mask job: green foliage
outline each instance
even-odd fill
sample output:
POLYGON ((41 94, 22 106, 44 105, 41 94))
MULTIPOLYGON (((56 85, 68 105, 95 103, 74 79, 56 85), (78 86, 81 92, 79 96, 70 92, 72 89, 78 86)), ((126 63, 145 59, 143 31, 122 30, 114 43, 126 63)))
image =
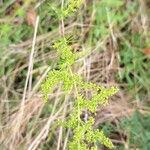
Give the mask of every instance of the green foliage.
POLYGON ((80 77, 76 75, 71 76, 69 72, 67 71, 70 71, 66 69, 66 70, 55 71, 55 70, 50 72, 48 75, 48 77, 44 83, 42 85, 42 91, 45 97, 46 102, 48 98, 48 95, 51 91, 52 93, 52 87, 53 89, 54 85, 56 85, 61 82, 63 82, 63 90, 66 91, 66 92, 71 90, 72 88, 72 84, 73 86, 74 82, 80 81, 80 77))
POLYGON ((130 149, 135 148, 133 149, 149 150, 150 144, 150 125, 149 127, 150 121, 150 117, 149 115, 145 115, 145 116, 140 113, 141 112, 135 111, 131 118, 127 119, 127 118, 123 120, 122 121, 121 125, 123 129, 128 135, 129 147, 130 149))
MULTIPOLYGON (((11 44, 15 44, 20 42, 25 39, 31 34, 32 34, 32 32, 31 28, 26 25, 20 25, 16 26, 11 24, 7 24, 7 23, 5 24, 0 24, 0 61, 1 59, 0 64, 1 62, 0 67, 0 77, 4 75, 4 71, 5 69, 8 65, 9 63, 10 67, 5 70, 13 70, 13 66, 14 68, 17 67, 12 65, 14 64, 9 62, 15 61, 14 60, 14 56, 11 55, 11 53, 10 48, 7 47, 11 44), (5 65, 4 65, 3 61, 6 61, 5 65), (4 56, 3 58, 4 54, 6 54, 5 57, 4 56)), ((19 59, 16 56, 18 55, 15 55, 16 59, 19 59)))
POLYGON ((107 7, 118 7, 122 6, 124 2, 120 0, 116 0, 114 1, 110 0, 104 1, 106 0, 102 0, 101 3, 105 5, 107 7))
POLYGON ((69 14, 72 14, 80 7, 83 2, 83 0, 79 0, 73 1, 75 0, 69 0, 69 2, 68 7, 64 8, 62 11, 62 17, 67 17, 71 15, 69 14))
MULTIPOLYGON (((54 70, 49 73, 47 78, 41 87, 42 87, 42 92, 46 101, 48 100, 48 94, 52 92, 52 90, 58 83, 62 83, 63 90, 68 93, 66 93, 66 95, 74 89, 77 93, 73 111, 70 116, 69 119, 64 122, 63 125, 68 128, 72 128, 74 134, 72 140, 69 144, 69 149, 71 150, 75 150, 78 146, 80 150, 82 150, 89 149, 89 145, 95 143, 99 141, 107 147, 109 148, 113 148, 114 147, 111 141, 107 138, 105 136, 102 131, 97 130, 93 130, 92 127, 94 124, 94 117, 90 117, 88 121, 86 122, 82 121, 81 117, 80 116, 84 110, 88 110, 89 112, 96 113, 97 110, 99 106, 108 104, 108 98, 114 94, 118 91, 117 88, 113 87, 109 89, 103 88, 105 87, 100 87, 92 83, 88 83, 83 81, 81 77, 79 75, 75 74, 71 71, 71 66, 75 63, 76 57, 77 55, 73 53, 71 48, 72 47, 68 46, 68 42, 66 38, 64 38, 56 42, 55 42, 53 47, 56 48, 60 57, 60 60, 63 60, 61 64, 60 66, 59 64, 59 70, 54 70), (83 94, 81 94, 83 90, 87 90, 88 88, 94 92, 93 97, 89 100, 86 99, 83 94), (88 142, 83 142, 86 141, 88 142)), ((95 149, 97 148, 91 146, 90 150, 95 149)))
POLYGON ((121 82, 128 83, 128 88, 131 92, 136 93, 138 93, 135 95, 140 97, 140 95, 141 95, 143 99, 143 94, 141 93, 147 93, 149 92, 150 82, 149 78, 150 74, 150 72, 148 71, 150 67, 149 58, 145 55, 142 52, 143 47, 145 47, 144 45, 144 41, 142 40, 142 36, 139 34, 134 34, 129 37, 127 34, 129 42, 128 40, 125 44, 123 41, 120 45, 121 49, 120 54, 120 65, 122 69, 121 70, 119 73, 119 79, 121 82), (132 47, 131 47, 129 43, 133 44, 132 45, 132 47))
POLYGON ((120 66, 121 68, 118 74, 117 80, 122 83, 128 84, 126 85, 131 93, 132 91, 132 95, 135 95, 136 99, 147 99, 149 94, 150 88, 150 79, 149 81, 150 72, 148 71, 150 67, 149 58, 142 53, 143 48, 149 48, 149 41, 147 37, 149 37, 149 33, 145 33, 145 36, 143 33, 142 27, 141 27, 137 30, 135 24, 135 28, 132 24, 132 18, 136 17, 139 7, 139 3, 136 1, 134 1, 127 3, 121 0, 114 0, 116 1, 108 0, 102 0, 96 2, 93 8, 95 12, 95 17, 93 21, 94 26, 92 27, 90 32, 89 41, 87 41, 93 45, 98 45, 97 43, 101 41, 106 41, 106 39, 111 38, 112 38, 111 32, 113 32, 117 40, 118 48, 120 56, 120 66), (119 36, 115 33, 121 33, 122 37, 117 37, 119 36))
MULTIPOLYGON (((147 35, 143 31, 142 26, 146 27, 147 25, 145 13, 143 19, 142 7, 138 5, 140 1, 106 0, 95 0, 97 1, 88 0, 86 4, 87 4, 79 14, 76 21, 79 23, 80 18, 83 14, 82 23, 86 25, 88 21, 92 21, 89 27, 92 30, 86 34, 85 41, 88 37, 92 45, 97 46, 102 43, 104 43, 111 33, 109 27, 108 18, 109 18, 114 33, 117 38, 118 49, 120 56, 120 66, 118 80, 121 86, 125 84, 133 96, 140 96, 139 99, 144 100, 149 104, 150 70, 149 56, 142 53, 142 49, 150 47, 147 35), (93 8, 92 12, 86 11, 93 8)), ((8 99, 10 112, 16 110, 16 104, 20 103, 25 80, 21 80, 26 78, 27 70, 27 59, 30 48, 30 44, 17 49, 20 44, 22 45, 27 40, 32 39, 34 29, 26 24, 25 17, 25 13, 29 11, 22 10, 26 7, 15 8, 14 12, 9 14, 7 13, 17 1, 11 0, 4 0, 2 5, 0 5, 0 77, 2 77, 2 83, 0 87, 1 99, 8 99)), ((46 86, 42 85, 42 88, 45 101, 48 101, 48 96, 58 84, 62 84, 62 90, 64 90, 66 95, 70 93, 74 88, 74 83, 77 86, 79 93, 78 97, 75 97, 74 107, 69 118, 63 123, 68 125, 76 136, 81 138, 86 135, 89 144, 92 142, 91 138, 96 131, 91 130, 91 128, 87 128, 84 126, 93 125, 92 115, 87 122, 78 119, 77 113, 79 112, 74 110, 80 108, 80 114, 82 114, 84 110, 95 113, 95 111, 99 106, 108 104, 107 100, 109 97, 107 94, 102 97, 101 96, 114 88, 108 89, 97 86, 96 84, 84 82, 82 78, 75 74, 70 75, 70 69, 66 70, 68 66, 72 67, 79 55, 72 53, 72 49, 67 45, 69 44, 68 39, 61 39, 61 41, 56 42, 54 46, 60 56, 60 59, 57 70, 52 70, 45 81, 46 86), (78 120, 81 126, 89 131, 87 135, 80 127, 81 135, 77 135, 77 130, 73 130, 74 127, 78 125, 78 120), (79 92, 89 90, 93 92, 91 99, 88 99, 79 92)), ((36 83, 41 75, 42 69, 46 64, 51 65, 56 62, 54 60, 50 60, 49 57, 44 57, 49 55, 52 47, 49 48, 48 41, 51 41, 51 30, 52 32, 52 41, 56 37, 59 30, 58 26, 62 18, 69 21, 64 26, 69 27, 71 22, 72 24, 76 18, 72 17, 68 19, 80 6, 81 1, 69 0, 64 0, 64 7, 60 10, 61 1, 46 0, 35 4, 41 4, 37 7, 31 4, 30 6, 36 8, 37 13, 40 17, 40 21, 38 30, 39 38, 41 42, 37 41, 37 46, 38 52, 35 57, 34 67, 35 71, 38 70, 38 76, 33 72, 33 77, 36 83), (48 3, 55 3, 51 8, 48 3), (47 39, 43 38, 45 35, 49 35, 47 39), (41 58, 41 54, 45 54, 41 58)), ((149 142, 150 130, 148 126, 150 122, 150 117, 136 112, 130 119, 125 119, 122 124, 123 129, 117 133, 116 140, 121 139, 119 135, 124 131, 127 135, 127 139, 123 137, 126 145, 129 145, 129 149, 136 149, 149 150, 149 142)), ((114 133, 116 130, 113 122, 110 127, 108 123, 101 125, 102 130, 108 137, 111 133, 111 137, 115 138, 114 133)), ((44 108, 39 120, 43 118, 48 117, 52 110, 53 105, 50 101, 44 108)), ((54 136, 56 131, 50 131, 51 136, 44 142, 45 146, 40 149, 49 149, 55 140, 54 136)), ((6 102, 4 105, 4 113, 2 110, 2 120, 8 116, 5 107, 6 102)), ((89 147, 82 142, 80 144, 83 149, 89 150, 89 147)), ((73 144, 73 138, 69 146, 76 150, 76 144, 73 144)), ((99 138, 93 142, 98 141, 104 141, 99 138)), ((8 149, 5 147, 1 146, 1 149, 8 149)), ((34 128, 36 134, 38 129, 34 128)), ((116 150, 121 149, 119 145, 116 150)), ((94 150, 97 147, 90 147, 94 150)), ((61 105, 63 98, 59 102, 61 105)), ((85 42, 78 39, 79 42, 85 42)), ((101 46, 107 48, 104 44, 101 46)), ((146 103, 143 100, 141 104, 146 103)), ((80 26, 76 28, 80 30, 80 26)), ((83 27, 83 31, 87 29, 83 27)), ((124 150, 124 145, 122 149, 124 150)))
MULTIPOLYGON (((110 140, 110 139, 106 137, 102 131, 97 130, 93 129, 94 121, 94 117, 90 116, 88 120, 87 121, 83 121, 81 117, 82 113, 86 110, 95 114, 99 106, 105 105, 108 104, 108 98, 114 94, 118 91, 118 89, 114 87, 107 89, 103 87, 97 86, 96 84, 85 82, 83 80, 80 76, 74 73, 73 73, 72 69, 71 69, 76 60, 80 55, 76 54, 73 53, 67 38, 63 38, 56 42, 55 42, 53 47, 57 50, 58 54, 60 57, 60 62, 58 68, 58 70, 54 70, 49 73, 48 76, 45 81, 41 86, 41 89, 44 96, 45 101, 49 100, 48 99, 48 94, 52 92, 53 88, 57 85, 61 83, 62 84, 62 88, 65 92, 65 96, 66 95, 70 94, 73 89, 75 92, 75 100, 73 109, 71 114, 70 117, 63 122, 62 125, 67 128, 71 128, 73 132, 73 137, 71 141, 69 143, 69 149, 72 150, 77 150, 75 149, 84 150, 97 150, 97 147, 95 145, 97 141, 109 148, 113 148, 114 146, 110 140), (89 91, 93 92, 92 97, 90 100, 85 97, 83 93, 83 91, 87 91, 85 90, 91 90, 89 91), (90 146, 91 144, 93 145, 94 143, 94 146, 90 146)), ((75 12, 75 11, 81 4, 82 0, 75 1, 71 0, 67 8, 63 9, 62 17, 66 17, 71 13, 75 12)), ((57 11, 56 7, 54 7, 55 11, 57 11)))
POLYGON ((112 28, 112 29, 114 32, 120 28, 124 28, 122 27, 126 26, 126 22, 128 22, 130 16, 132 16, 135 12, 137 8, 137 2, 133 1, 131 4, 131 5, 127 3, 127 5, 124 1, 120 0, 102 0, 96 2, 93 8, 95 12, 95 17, 93 21, 93 25, 94 25, 91 31, 90 30, 89 43, 90 41, 91 45, 95 45, 100 39, 102 41, 111 36, 111 32, 110 28, 112 28), (110 26, 111 24, 111 27, 110 26))
POLYGON ((125 143, 121 143, 117 145, 116 149, 119 150, 124 150, 126 146, 129 149, 136 149, 145 150, 149 150, 150 145, 149 140, 150 142, 150 128, 149 126, 150 122, 150 118, 149 114, 143 115, 145 114, 141 114, 139 111, 135 111, 130 117, 126 117, 122 118, 117 126, 113 123, 109 123, 101 124, 102 129, 106 135, 110 135, 111 136, 116 137, 117 140, 121 135, 122 139, 122 140, 126 141, 125 143))
MULTIPOLYGON (((117 92, 117 89, 113 87, 110 89, 103 89, 99 94, 95 94, 90 100, 83 98, 83 95, 78 96, 74 106, 74 109, 69 119, 64 123, 66 127, 74 129, 73 130, 74 134, 72 142, 70 144, 70 150, 75 150, 74 146, 75 147, 79 146, 80 148, 78 149, 89 149, 88 146, 89 145, 97 142, 98 141, 99 141, 107 147, 109 148, 113 148, 114 147, 111 141, 106 137, 105 136, 102 131, 92 129, 92 127, 94 124, 94 117, 91 116, 87 122, 81 121, 83 120, 79 117, 77 116, 80 116, 84 110, 88 110, 88 111, 96 114, 96 112, 98 108, 98 106, 104 105, 108 103, 108 97, 112 95, 117 92), (83 142, 86 141, 86 144, 83 142)), ((91 149, 96 147, 91 147, 91 149)))
POLYGON ((116 1, 108 0, 101 0, 103 1, 99 1, 95 4, 94 9, 96 10, 95 14, 94 23, 93 21, 94 26, 91 31, 90 34, 91 35, 89 40, 92 44, 96 44, 96 42, 100 39, 102 40, 106 38, 110 35, 109 23, 111 23, 113 25, 113 29, 120 21, 120 19, 124 20, 124 16, 125 12, 124 11, 121 15, 119 11, 118 11, 124 3, 122 0, 114 0, 116 1))
POLYGON ((71 47, 70 47, 67 45, 68 43, 66 38, 63 39, 55 43, 53 47, 56 49, 57 49, 58 54, 61 56, 61 62, 62 62, 60 67, 63 68, 67 67, 69 65, 70 67, 73 63, 74 65, 75 60, 77 56, 76 54, 73 54, 71 50, 72 50, 71 47))
POLYGON ((66 1, 68 2, 65 7, 61 8, 63 9, 57 8, 58 7, 54 4, 51 4, 49 5, 51 8, 57 15, 59 19, 66 18, 73 15, 76 11, 79 7, 80 9, 80 7, 84 0, 79 0, 73 1, 75 0, 68 0, 70 1, 66 1))
MULTIPOLYGON (((11 25, 7 24, 0 24, 0 35, 1 43, 1 47, 0 45, 1 49, 2 49, 8 45, 10 41, 9 36, 10 33, 12 28, 11 25)), ((0 56, 2 54, 1 52, 0 56)))

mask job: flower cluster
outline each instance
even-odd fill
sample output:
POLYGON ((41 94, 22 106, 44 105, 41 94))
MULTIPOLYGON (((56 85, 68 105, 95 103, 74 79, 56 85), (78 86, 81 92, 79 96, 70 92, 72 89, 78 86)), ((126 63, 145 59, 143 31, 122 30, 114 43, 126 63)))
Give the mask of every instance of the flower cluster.
POLYGON ((107 89, 103 88, 100 93, 95 94, 90 100, 88 100, 82 95, 78 96, 76 101, 74 105, 74 109, 70 117, 64 124, 65 127, 72 128, 74 135, 72 140, 69 145, 70 149, 71 150, 75 150, 79 145, 80 149, 81 150, 94 150, 92 149, 98 150, 94 147, 90 147, 89 149, 89 145, 94 144, 98 141, 99 141, 107 147, 109 148, 113 148, 114 147, 112 143, 109 138, 106 137, 103 132, 98 130, 98 129, 95 130, 92 128, 94 124, 94 117, 90 116, 88 121, 83 121, 82 118, 79 118, 78 115, 81 116, 81 114, 85 111, 83 110, 88 110, 88 111, 96 114, 96 112, 99 106, 102 106, 107 104, 108 102, 108 98, 117 92, 118 90, 119 89, 113 87, 109 89, 107 89), (79 109, 79 113, 78 111, 79 109))
POLYGON ((83 2, 83 0, 70 0, 67 8, 64 8, 62 11, 62 15, 63 17, 67 17, 71 15, 69 14, 72 14, 80 7, 83 2))
MULTIPOLYGON (((62 85, 62 90, 65 91, 64 94, 67 95, 73 91, 74 90, 76 91, 75 96, 74 95, 75 100, 72 112, 71 113, 67 119, 63 122, 60 124, 66 128, 71 128, 73 133, 72 140, 69 142, 68 147, 69 145, 69 150, 97 150, 96 144, 98 141, 105 146, 110 149, 114 147, 110 139, 105 136, 103 132, 93 128, 93 126, 95 122, 94 116, 91 115, 85 120, 81 117, 84 111, 87 111, 92 114, 96 114, 98 107, 108 104, 108 98, 113 95, 119 90, 113 86, 109 89, 97 85, 93 83, 88 82, 84 82, 82 78, 78 75, 74 73, 73 74, 72 68, 71 70, 73 64, 75 64, 76 59, 78 59, 81 54, 77 54, 73 53, 72 49, 69 45, 68 40, 67 38, 63 38, 54 43, 53 47, 57 50, 58 54, 60 57, 59 66, 57 70, 54 70, 50 72, 41 87, 42 92, 44 96, 45 101, 49 100, 48 99, 48 94, 53 92, 54 87, 59 84, 61 83, 62 85), (91 91, 91 95, 92 95, 90 99, 87 99, 85 95, 84 96, 84 91, 91 91)), ((61 14, 62 12, 61 17, 66 17, 75 12, 77 8, 79 8, 83 0, 70 0, 67 8, 63 8, 61 14)))
POLYGON ((93 83, 88 82, 84 82, 80 76, 76 74, 74 74, 71 70, 71 66, 75 63, 76 57, 77 55, 73 53, 71 47, 69 46, 66 38, 64 38, 54 43, 56 44, 52 47, 56 48, 61 60, 63 60, 63 61, 59 67, 59 70, 54 70, 49 73, 47 78, 43 84, 42 85, 42 92, 46 101, 48 100, 48 94, 52 92, 53 89, 57 84, 62 83, 62 89, 66 92, 71 92, 71 90, 75 89, 75 84, 78 91, 78 95, 76 95, 76 100, 74 103, 74 107, 72 112, 69 118, 64 122, 63 121, 63 126, 68 128, 72 128, 73 133, 73 137, 71 142, 69 144, 69 149, 72 150, 76 150, 78 146, 80 150, 96 150, 96 146, 91 146, 89 145, 94 144, 98 141, 99 141, 107 147, 109 148, 113 148, 113 145, 109 138, 105 137, 104 133, 103 132, 96 129, 96 130, 93 129, 94 121, 94 117, 90 116, 87 122, 83 121, 81 117, 80 117, 84 110, 86 110, 92 113, 96 114, 96 112, 99 106, 102 106, 108 104, 108 98, 113 95, 118 91, 118 89, 114 87, 107 89, 101 86, 99 86, 93 83), (84 90, 89 90, 93 91, 94 94, 93 94, 91 99, 86 99, 86 97, 82 94, 84 90))

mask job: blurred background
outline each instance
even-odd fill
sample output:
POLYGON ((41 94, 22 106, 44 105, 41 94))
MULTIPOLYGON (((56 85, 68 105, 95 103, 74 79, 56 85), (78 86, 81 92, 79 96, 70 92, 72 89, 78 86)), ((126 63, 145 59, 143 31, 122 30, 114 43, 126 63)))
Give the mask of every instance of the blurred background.
MULTIPOLYGON (((83 56, 79 61, 78 66, 73 69, 86 80, 106 87, 117 86, 120 91, 110 99, 110 105, 99 109, 96 118, 96 123, 97 128, 102 129, 106 135, 110 138, 118 150, 150 150, 150 29, 150 0, 85 0, 83 4, 77 12, 73 15, 64 19, 64 28, 63 30, 65 35, 72 35, 74 39, 71 45, 75 52, 87 52, 91 51, 88 56, 83 56)), ((56 51, 52 47, 52 43, 62 36, 62 23, 59 17, 58 13, 62 6, 67 4, 69 0, 0 0, 0 150, 56 150, 65 150, 65 144, 68 142, 69 130, 56 128, 55 120, 64 117, 67 112, 61 111, 64 106, 63 99, 63 92, 59 89, 50 95, 49 101, 45 104, 40 90, 41 84, 50 70, 57 67, 58 59, 56 51)), ((101 144, 99 149, 106 150, 101 144)))

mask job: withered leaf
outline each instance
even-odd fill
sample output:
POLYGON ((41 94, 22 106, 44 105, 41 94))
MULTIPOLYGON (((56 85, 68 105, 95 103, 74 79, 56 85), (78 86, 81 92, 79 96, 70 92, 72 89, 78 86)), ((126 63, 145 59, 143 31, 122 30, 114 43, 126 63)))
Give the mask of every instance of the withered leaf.
POLYGON ((143 51, 144 54, 146 55, 150 55, 150 48, 144 48, 143 51))
POLYGON ((30 9, 27 13, 26 20, 28 25, 35 27, 37 15, 36 11, 34 9, 30 9))

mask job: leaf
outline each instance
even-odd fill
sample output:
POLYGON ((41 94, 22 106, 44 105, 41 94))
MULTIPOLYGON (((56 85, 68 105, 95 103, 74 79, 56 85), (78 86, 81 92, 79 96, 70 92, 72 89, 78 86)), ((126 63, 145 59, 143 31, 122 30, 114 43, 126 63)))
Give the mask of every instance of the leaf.
POLYGON ((34 9, 30 9, 27 13, 26 20, 28 25, 35 27, 37 14, 35 10, 34 9))
POLYGON ((107 7, 119 7, 123 5, 125 3, 121 0, 102 0, 101 3, 105 5, 107 7))

